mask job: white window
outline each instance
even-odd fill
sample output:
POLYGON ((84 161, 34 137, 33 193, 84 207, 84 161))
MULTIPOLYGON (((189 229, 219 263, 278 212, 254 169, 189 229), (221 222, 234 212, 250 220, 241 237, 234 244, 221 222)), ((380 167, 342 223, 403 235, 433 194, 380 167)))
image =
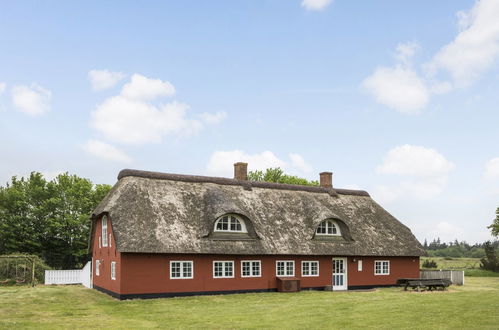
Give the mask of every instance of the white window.
POLYGON ((237 216, 235 215, 225 215, 221 217, 215 222, 215 231, 218 232, 240 232, 245 233, 247 232, 244 221, 237 216))
POLYGON ((389 261, 375 261, 375 275, 389 275, 390 271, 390 265, 389 261))
POLYGON ((193 277, 193 261, 170 261, 170 279, 192 279, 193 277))
POLYGON ((109 247, 112 247, 111 233, 109 233, 109 247))
POLYGON ((363 262, 362 260, 358 260, 358 270, 359 272, 363 270, 363 262))
POLYGON ((316 230, 316 235, 340 236, 341 234, 339 227, 336 221, 332 220, 323 220, 319 225, 316 230))
POLYGON ((112 261, 110 265, 111 265, 111 278, 112 280, 116 280, 116 262, 114 261, 112 261))
POLYGON ((96 276, 100 276, 100 261, 99 259, 95 261, 95 274, 96 276))
POLYGON ((216 278, 233 278, 234 276, 234 262, 232 261, 214 261, 213 264, 213 277, 216 278))
POLYGON ((108 217, 104 216, 102 218, 102 226, 101 224, 102 230, 102 245, 103 247, 107 247, 108 245, 108 241, 107 224, 107 218, 108 217))
POLYGON ((294 261, 276 261, 276 275, 279 276, 294 276, 294 261))
POLYGON ((261 261, 257 260, 253 261, 241 261, 241 277, 260 277, 261 275, 261 261))
POLYGON ((99 248, 103 247, 102 246, 102 240, 100 235, 99 237, 99 248))
POLYGON ((302 276, 305 277, 319 276, 319 262, 317 261, 302 261, 302 276))

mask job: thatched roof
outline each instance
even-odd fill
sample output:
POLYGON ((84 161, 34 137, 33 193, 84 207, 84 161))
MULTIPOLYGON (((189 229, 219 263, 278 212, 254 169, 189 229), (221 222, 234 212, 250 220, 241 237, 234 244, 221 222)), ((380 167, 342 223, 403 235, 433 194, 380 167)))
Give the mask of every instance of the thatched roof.
POLYGON ((426 253, 409 229, 392 216, 363 191, 245 181, 231 179, 170 174, 130 170, 122 170, 118 177, 118 181, 107 196, 94 211, 93 219, 105 213, 110 215, 117 249, 121 252, 152 253, 226 254, 299 255, 382 256, 420 256, 426 253), (248 224, 248 235, 218 235, 212 232, 216 218, 228 213, 240 214, 248 224), (315 230, 320 222, 330 218, 338 220, 343 236, 332 239, 321 239, 315 237, 315 230))

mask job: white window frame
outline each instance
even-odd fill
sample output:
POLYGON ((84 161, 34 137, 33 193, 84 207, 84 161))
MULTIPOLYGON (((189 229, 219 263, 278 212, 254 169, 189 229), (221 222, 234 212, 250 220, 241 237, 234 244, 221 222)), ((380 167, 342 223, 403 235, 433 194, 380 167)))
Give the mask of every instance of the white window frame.
POLYGON ((111 276, 111 280, 116 280, 116 262, 114 261, 113 260, 110 264, 111 270, 110 274, 111 276))
POLYGON ((96 276, 100 276, 100 259, 96 259, 98 260, 95 260, 95 274, 96 276))
POLYGON ((320 222, 316 229, 315 234, 319 236, 341 236, 341 231, 339 226, 336 220, 331 219, 327 219, 320 222), (326 233, 319 233, 318 231, 319 227, 321 227, 323 223, 325 224, 326 228, 326 233), (336 233, 333 233, 329 234, 328 232, 330 227, 336 228, 336 233), (330 222, 332 226, 329 225, 330 222))
POLYGON ((217 261, 213 261, 213 278, 234 278, 235 276, 235 265, 234 261, 230 260, 215 260, 217 261), (223 275, 221 276, 216 276, 215 271, 215 263, 222 263, 222 271, 223 275), (230 264, 228 263, 232 264, 232 276, 227 276, 226 273, 226 264, 230 264))
POLYGON ((192 260, 171 260, 170 263, 170 279, 193 279, 194 277, 194 264, 192 260), (172 272, 173 274, 172 267, 173 263, 180 263, 180 277, 173 277, 172 272), (184 273, 184 264, 190 264, 191 270, 191 275, 189 276, 185 276, 184 273))
POLYGON ((107 216, 104 215, 102 218, 101 222, 101 226, 102 234, 101 232, 102 240, 102 245, 103 247, 107 247, 108 245, 108 233, 107 228, 108 230, 107 220, 107 216))
POLYGON ((109 247, 112 247, 112 242, 111 237, 112 239, 112 235, 110 232, 109 234, 109 247))
POLYGON ((261 260, 241 260, 241 277, 245 278, 254 277, 261 277, 262 275, 262 271, 261 260), (244 275, 243 272, 243 263, 249 263, 250 271, 250 275, 244 275), (254 275, 254 270, 253 266, 254 264, 258 264, 259 269, 259 273, 258 275, 254 275))
POLYGON ((100 235, 98 238, 99 244, 99 248, 102 248, 102 240, 100 235))
POLYGON ((374 263, 374 275, 378 276, 383 276, 390 275, 390 261, 388 260, 375 260, 374 263), (380 272, 377 272, 376 264, 380 263, 380 272), (387 265, 387 270, 385 273, 384 269, 384 266, 385 262, 387 265))
POLYGON ((214 225, 214 232, 221 232, 240 233, 247 233, 246 225, 245 224, 244 220, 240 217, 234 214, 224 214, 223 216, 219 217, 216 221, 214 225), (228 217, 229 221, 228 228, 227 230, 217 229, 218 224, 224 217, 228 217), (241 230, 231 230, 230 227, 231 218, 235 218, 241 225, 241 230))
POLYGON ((361 259, 357 260, 358 264, 357 267, 358 265, 358 270, 359 272, 363 271, 363 261, 364 260, 361 259))
POLYGON ((318 277, 319 275, 319 265, 320 265, 319 261, 315 260, 305 260, 301 262, 301 272, 302 270, 301 276, 304 277, 318 277), (316 274, 312 274, 312 263, 318 264, 317 265, 317 272, 316 274), (305 265, 307 262, 308 264, 308 271, 309 275, 304 275, 305 265))
POLYGON ((295 275, 295 261, 293 260, 277 260, 276 263, 276 276, 281 277, 294 277, 295 275), (278 268, 279 263, 280 263, 283 262, 284 264, 285 275, 279 275, 278 268), (293 271, 292 274, 289 274, 287 270, 288 270, 287 263, 292 263, 293 267, 292 268, 293 271))

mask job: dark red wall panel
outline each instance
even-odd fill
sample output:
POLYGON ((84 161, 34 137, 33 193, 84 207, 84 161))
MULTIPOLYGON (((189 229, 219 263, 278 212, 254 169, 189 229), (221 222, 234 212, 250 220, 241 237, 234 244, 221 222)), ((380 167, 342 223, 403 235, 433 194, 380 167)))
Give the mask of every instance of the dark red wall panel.
MULTIPOLYGON (((295 277, 300 279, 302 289, 323 287, 327 285, 332 285, 332 256, 242 256, 220 255, 149 254, 121 253, 117 251, 112 230, 112 219, 108 218, 108 233, 112 233, 109 247, 99 247, 99 238, 101 234, 101 219, 97 219, 94 224, 93 231, 92 255, 93 259, 93 285, 118 294, 145 294, 195 292, 216 292, 220 291, 276 289, 277 285, 276 272, 276 260, 295 260, 295 277), (170 279, 170 261, 183 261, 193 261, 193 279, 170 279), (213 278, 213 263, 215 261, 234 261, 234 278, 213 278), (261 277, 253 277, 247 278, 241 276, 241 260, 261 260, 261 277), (301 261, 319 261, 319 277, 304 277, 301 273, 301 261), (116 261, 116 280, 111 279, 111 261, 116 261), (98 258, 101 262, 99 277, 95 273, 95 262, 98 258)), ((419 278, 419 257, 347 257, 347 281, 349 287, 391 285, 395 284, 398 278, 419 278), (376 260, 390 260, 390 275, 374 275, 374 264, 376 260), (358 261, 362 259, 362 271, 358 270, 358 261)))

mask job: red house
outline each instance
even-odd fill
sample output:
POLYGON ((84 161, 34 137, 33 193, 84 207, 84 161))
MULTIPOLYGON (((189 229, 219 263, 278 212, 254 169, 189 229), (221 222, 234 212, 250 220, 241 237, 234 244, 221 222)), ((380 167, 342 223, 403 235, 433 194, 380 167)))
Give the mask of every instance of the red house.
POLYGON ((332 172, 320 173, 320 186, 316 187, 247 181, 247 163, 235 163, 235 179, 171 174, 131 170, 122 170, 114 187, 93 213, 91 237, 89 249, 92 254, 94 288, 120 299, 164 297, 207 294, 273 291, 280 289, 324 289, 343 290, 395 285, 397 279, 419 277, 419 258, 425 251, 409 229, 392 216, 372 199, 365 191, 332 188, 332 172))

